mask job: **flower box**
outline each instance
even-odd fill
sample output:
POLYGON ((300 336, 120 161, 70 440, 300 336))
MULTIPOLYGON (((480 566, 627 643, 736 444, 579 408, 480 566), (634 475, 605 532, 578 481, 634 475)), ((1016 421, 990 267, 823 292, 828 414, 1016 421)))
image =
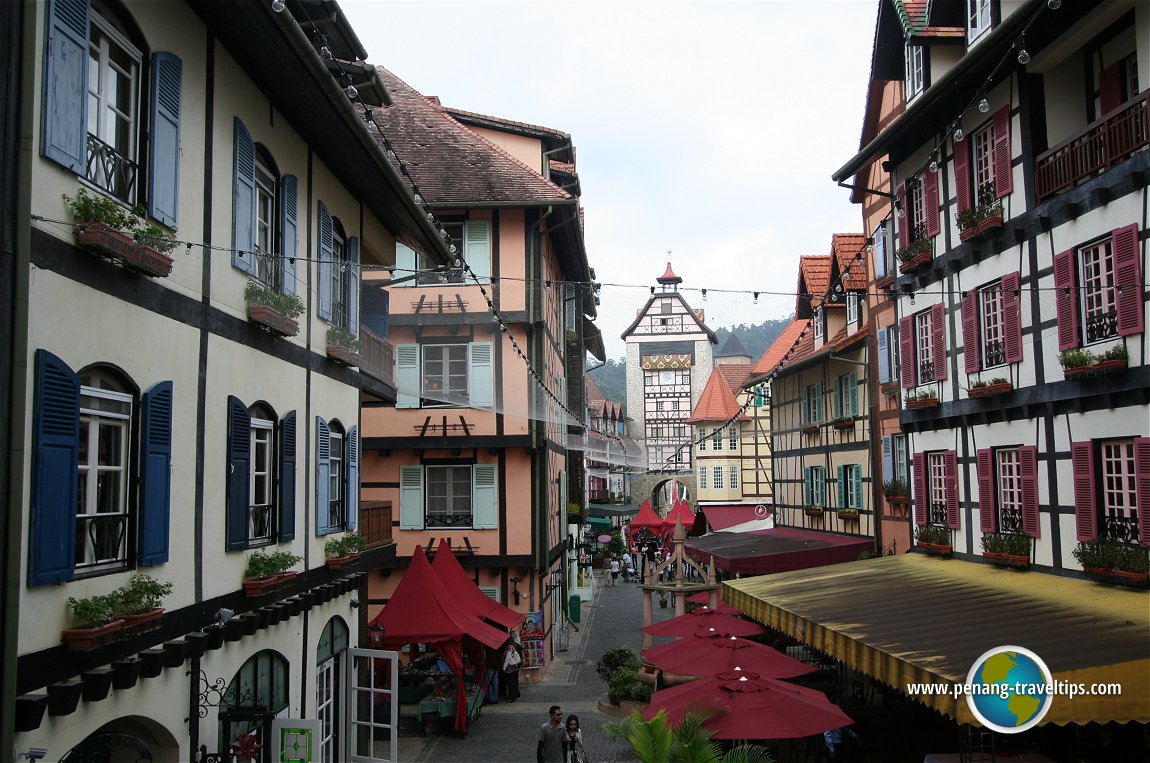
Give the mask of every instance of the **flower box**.
POLYGON ((880 391, 884 394, 890 396, 896 396, 899 392, 899 383, 896 381, 890 381, 880 385, 880 391))
POLYGON ((1028 556, 991 552, 983 552, 983 557, 992 563, 997 565, 1019 569, 1029 568, 1030 560, 1028 556))
POLYGON ((969 397, 974 398, 988 397, 1009 392, 1013 389, 1012 384, 1008 383, 1001 383, 997 384, 992 384, 981 387, 973 387, 969 389, 969 397))
POLYGON ((836 419, 832 422, 832 426, 837 430, 849 430, 854 429, 854 425, 856 420, 853 416, 836 419))
POLYGON ((899 264, 899 271, 904 274, 913 270, 923 264, 930 262, 933 258, 932 252, 924 252, 904 261, 899 264))
POLYGON ((838 509, 836 513, 839 518, 845 520, 859 520, 860 514, 858 509, 849 508, 851 509, 838 509))
POLYGON ((889 274, 875 280, 874 286, 876 290, 883 290, 888 288, 893 282, 894 278, 893 274, 889 274))
POLYGON ((97 254, 118 260, 123 260, 137 247, 132 235, 105 223, 97 222, 80 222, 75 229, 76 243, 80 247, 97 254))
POLYGON ((261 325, 273 333, 281 336, 288 337, 297 335, 299 330, 298 323, 294 320, 284 315, 275 309, 265 305, 249 304, 246 309, 250 321, 261 325))
POLYGON ((148 245, 137 245, 124 256, 125 263, 147 276, 166 277, 170 274, 173 266, 174 260, 166 254, 148 245))
POLYGON ((91 628, 82 628, 66 629, 62 631, 62 637, 70 651, 87 651, 104 646, 117 640, 124 625, 123 620, 116 620, 102 626, 91 628))
POLYGON ((339 569, 355 561, 359 558, 359 552, 349 554, 340 556, 328 556, 325 560, 326 566, 330 569, 339 569))
POLYGON ((1141 572, 1134 572, 1116 569, 1111 571, 1113 582, 1120 585, 1143 588, 1147 586, 1150 581, 1150 574, 1141 572))
POLYGON ((160 627, 164 608, 158 608, 148 612, 137 614, 114 614, 117 619, 123 621, 123 626, 118 638, 130 638, 156 630, 160 627))
POLYGON ((274 590, 279 588, 298 575, 296 571, 282 573, 265 578, 243 581, 243 587, 246 594, 250 597, 259 597, 270 593, 274 590))
POLYGON ((801 430, 802 434, 807 435, 815 435, 819 434, 820 429, 820 425, 806 425, 801 430))
POLYGON ((909 496, 891 495, 887 495, 886 498, 887 502, 892 506, 906 506, 909 502, 909 496))
POLYGON ((1090 368, 1095 374, 1100 375, 1115 373, 1124 370, 1128 367, 1128 359, 1103 359, 1093 364, 1090 368))
POLYGON ((905 407, 909 410, 921 409, 935 407, 939 405, 939 400, 937 396, 926 397, 907 401, 905 407))
POLYGON ((824 509, 821 507, 804 507, 803 511, 806 516, 815 517, 821 517, 824 513, 824 509))
POLYGON ((952 545, 948 544, 939 544, 916 541, 916 547, 921 549, 932 555, 947 557, 951 556, 953 552, 952 545))
POLYGON ((985 218, 977 223, 966 228, 960 231, 960 241, 965 242, 974 239, 995 228, 1000 227, 1003 223, 1003 217, 1000 215, 993 215, 985 218))
POLYGON ((364 360, 360 354, 349 348, 339 345, 328 344, 326 348, 326 353, 328 357, 338 362, 348 366, 360 366, 364 360))
POLYGON ((1067 368, 1064 368, 1064 378, 1068 380, 1083 378, 1094 375, 1095 370, 1093 365, 1086 365, 1067 368))

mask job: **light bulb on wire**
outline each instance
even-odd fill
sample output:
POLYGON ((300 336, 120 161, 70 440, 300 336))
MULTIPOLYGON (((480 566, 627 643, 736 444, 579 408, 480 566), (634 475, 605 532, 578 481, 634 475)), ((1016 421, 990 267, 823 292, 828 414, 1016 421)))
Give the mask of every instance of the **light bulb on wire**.
POLYGON ((358 89, 352 84, 348 84, 344 90, 346 96, 350 99, 355 99, 358 95, 358 89))
POLYGON ((1031 59, 1029 52, 1024 48, 1019 50, 1017 58, 1019 64, 1024 65, 1028 64, 1031 59))
POLYGON ((938 172, 939 166, 937 159, 932 156, 932 157, 928 166, 928 170, 933 174, 938 172))
POLYGON ((272 0, 271 9, 276 13, 280 13, 284 10, 286 5, 284 0, 272 0))
POLYGON ((990 111, 990 106, 988 100, 984 97, 979 100, 978 106, 978 110, 982 113, 986 113, 990 111))
POLYGON ((960 142, 965 138, 965 134, 961 127, 956 127, 956 128, 953 134, 953 140, 956 142, 960 142))

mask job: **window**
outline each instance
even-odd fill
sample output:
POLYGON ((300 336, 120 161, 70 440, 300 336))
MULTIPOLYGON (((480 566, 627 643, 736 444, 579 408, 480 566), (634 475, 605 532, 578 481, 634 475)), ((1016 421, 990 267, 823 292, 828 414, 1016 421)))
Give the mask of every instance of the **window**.
POLYGON ((1145 544, 1150 538, 1150 522, 1145 514, 1150 493, 1150 438, 1074 442, 1071 446, 1077 538, 1083 541, 1102 539, 1131 544, 1145 544))
POLYGON ((228 711, 245 707, 259 707, 268 711, 274 716, 286 712, 289 700, 289 670, 287 660, 277 652, 270 650, 263 650, 250 657, 234 675, 219 703, 219 749, 231 750, 231 745, 242 733, 253 734, 261 744, 266 744, 270 735, 270 721, 248 717, 228 711))
POLYGON ((722 433, 720 428, 712 428, 712 450, 717 451, 723 451, 723 440, 722 433))
POLYGON ((966 373, 971 373, 1001 365, 1022 361, 1022 344, 1019 272, 1004 275, 1001 280, 964 294, 962 298, 962 324, 966 373))
POLYGON ((129 446, 132 429, 132 396, 122 391, 124 387, 108 374, 97 371, 81 375, 80 414, 75 567, 77 571, 123 568, 127 561, 129 460, 129 446))
POLYGON ((88 151, 87 180, 130 205, 136 203, 138 167, 137 152, 142 54, 129 40, 120 23, 102 4, 95 4, 90 14, 87 111, 88 151))
POLYGON ((854 464, 852 465, 841 465, 837 467, 838 495, 838 507, 844 509, 862 510, 863 506, 862 485, 862 472, 861 465, 854 464))
POLYGON ((1005 355, 1002 293, 1000 285, 996 283, 982 289, 979 294, 981 303, 982 349, 983 367, 988 368, 1005 363, 1005 355))
POLYGON ((815 308, 812 320, 814 328, 814 339, 823 339, 825 331, 824 309, 820 307, 819 308, 815 308))
POLYGON ((738 451, 739 447, 739 431, 737 425, 731 425, 728 430, 728 443, 730 451, 738 451))
POLYGON ((359 487, 359 438, 357 425, 345 430, 337 419, 330 422, 316 416, 316 513, 315 522, 317 535, 324 535, 356 528, 358 517, 359 487))
POLYGON ((473 342, 464 344, 402 344, 396 346, 397 388, 397 408, 460 406, 480 408, 493 406, 493 344, 489 342, 473 342))
POLYGON ((724 489, 724 481, 723 474, 724 468, 721 466, 714 466, 712 474, 713 476, 713 487, 716 489, 724 489))
POLYGON ((1101 445, 1101 487, 1102 535, 1116 540, 1131 542, 1137 537, 1138 519, 1138 483, 1135 465, 1135 441, 1131 440, 1105 441, 1101 445))
POLYGON ((836 418, 854 417, 858 415, 858 395, 857 374, 853 372, 836 377, 834 395, 836 418))
POLYGON ((703 426, 698 429, 698 436, 697 449, 702 452, 707 451, 707 435, 706 430, 703 426))
MULTIPOLYGON (((903 388, 910 389, 920 384, 945 380, 947 376, 945 336, 945 307, 941 304, 935 304, 929 309, 913 315, 900 318, 898 324, 898 360, 900 383, 903 388)), ((969 347, 977 347, 977 341, 972 337, 969 347)), ((963 299, 972 300, 973 296, 969 292, 963 299)), ((977 324, 971 324, 972 329, 977 331, 977 324)))
POLYGON ((998 487, 997 495, 1000 531, 1013 532, 1022 531, 1022 491, 1019 450, 1015 448, 1002 448, 995 451, 997 466, 996 480, 998 487))
POLYGON ((973 167, 975 203, 980 206, 992 203, 996 199, 995 192, 994 165, 995 167, 993 123, 976 131, 971 139, 973 155, 973 167))
POLYGON ((933 323, 930 312, 924 311, 914 316, 914 355, 917 359, 917 367, 916 382, 919 386, 935 380, 935 372, 933 362, 934 354, 933 338, 934 334, 933 323))
POLYGON ((329 471, 329 489, 328 493, 329 513, 329 521, 332 526, 343 528, 345 522, 344 467, 344 437, 338 426, 338 422, 332 422, 330 434, 329 471))
POLYGON ((228 396, 227 446, 228 456, 226 479, 227 508, 226 544, 227 550, 240 550, 268 544, 277 538, 281 541, 293 540, 295 523, 296 429, 295 411, 289 412, 277 421, 275 413, 263 402, 249 407, 237 398, 228 396))
POLYGON ((856 325, 860 323, 861 316, 860 305, 861 300, 860 295, 856 292, 849 292, 846 296, 846 320, 849 325, 856 325))
POLYGON ((929 524, 943 526, 947 525, 947 491, 946 466, 944 454, 940 452, 927 454, 927 476, 928 500, 927 515, 929 524))
POLYGON ((675 383, 676 375, 674 371, 659 371, 659 385, 672 385, 675 383))
POLYGON ((699 489, 703 490, 707 489, 707 467, 703 466, 699 468, 698 485, 699 489))
POLYGON ((657 378, 652 372, 648 372, 644 374, 644 386, 647 387, 652 386, 657 382, 657 378))
MULTIPOLYGON (((443 223, 448 234, 449 244, 475 274, 475 280, 481 283, 490 283, 491 263, 491 228, 489 220, 468 220, 443 223)), ((395 277, 399 279, 415 276, 396 285, 412 287, 474 283, 463 267, 442 269, 430 259, 403 244, 396 242, 395 277)))
POLYGON ((821 507, 825 505, 825 467, 819 466, 804 467, 804 506, 821 507))
MULTIPOLYGON (((988 124, 973 131, 970 139, 952 143, 954 156, 956 210, 960 217, 969 210, 980 208, 985 210, 976 217, 980 219, 987 216, 986 208, 1011 193, 1013 185, 1011 121, 1010 106, 1003 106, 995 112, 988 124)), ((1001 205, 998 205, 997 214, 1002 215, 1001 205)))
POLYGON ((893 271, 893 261, 891 257, 892 252, 888 242, 889 232, 889 218, 878 225, 873 232, 874 241, 873 254, 876 278, 882 278, 893 271))
POLYGON ((257 144, 256 149, 255 178, 255 232, 254 275, 259 281, 278 291, 282 291, 282 261, 278 254, 276 234, 276 191, 278 180, 273 161, 265 149, 257 144))
POLYGON ((909 488, 909 483, 907 471, 907 435, 887 435, 882 438, 883 482, 898 481, 904 486, 909 488))
POLYGON ((968 42, 973 42, 991 28, 991 0, 967 0, 968 6, 968 42))
POLYGON ((1142 294, 1140 288, 1121 288, 1129 284, 1141 284, 1141 268, 1137 225, 1131 225, 1116 230, 1107 238, 1054 255, 1054 282, 1056 290, 1059 349, 1064 350, 1142 332, 1144 323, 1142 294))
POLYGON ((914 520, 916 525, 944 526, 950 529, 960 529, 958 470, 956 450, 915 454, 913 461, 912 480, 912 493, 914 505, 914 520))
POLYGON ((406 465, 400 467, 400 529, 466 528, 475 529, 494 529, 498 527, 496 465, 452 463, 448 464, 406 465))
POLYGON ((349 295, 349 240, 339 219, 332 217, 332 243, 331 266, 326 268, 331 298, 331 314, 330 321, 334 325, 350 329, 348 321, 349 295))
POLYGON ((273 517, 275 505, 274 442, 274 416, 262 406, 256 406, 251 409, 250 460, 250 500, 248 537, 252 546, 271 542, 273 535, 273 517))
POLYGON ((823 405, 821 383, 805 386, 803 396, 802 418, 803 424, 809 424, 820 423, 823 419, 823 405))
POLYGON ((678 400, 671 400, 669 405, 671 410, 678 410, 678 400))
POLYGON ((739 486, 739 476, 738 471, 739 467, 733 465, 728 467, 729 481, 730 487, 736 490, 739 486))
POLYGON ((320 721, 319 760, 325 763, 333 763, 338 759, 341 721, 343 710, 341 698, 342 661, 349 644, 349 629, 342 619, 337 617, 330 620, 322 633, 317 647, 316 718, 320 721))
POLYGON ((910 100, 922 92, 925 85, 925 55, 924 46, 908 44, 905 47, 905 70, 906 100, 910 100))

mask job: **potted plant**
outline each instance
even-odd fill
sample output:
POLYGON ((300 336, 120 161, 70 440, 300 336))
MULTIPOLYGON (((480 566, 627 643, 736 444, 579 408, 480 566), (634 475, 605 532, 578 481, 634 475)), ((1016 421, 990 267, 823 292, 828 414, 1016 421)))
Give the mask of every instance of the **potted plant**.
POLYGON ((601 655, 596 665, 596 672, 604 682, 608 682, 613 674, 621 668, 628 668, 637 672, 641 666, 638 654, 632 647, 621 646, 605 650, 601 655))
POLYGON ((845 520, 858 520, 860 515, 858 508, 838 508, 836 513, 839 518, 845 520))
POLYGON ((155 629, 164 611, 162 607, 164 597, 171 593, 174 584, 167 582, 161 582, 146 574, 133 574, 129 581, 111 594, 115 619, 123 620, 125 631, 131 630, 133 635, 155 629))
POLYGON ((956 219, 960 232, 960 240, 964 242, 971 240, 994 228, 1001 226, 1003 222, 1003 209, 1001 200, 997 200, 990 203, 977 206, 960 212, 956 219))
POLYGON ((922 264, 930 261, 933 255, 931 239, 922 238, 914 241, 909 245, 898 250, 896 256, 900 263, 899 268, 900 272, 907 273, 922 264))
POLYGON ((62 635, 69 649, 75 651, 87 651, 111 643, 124 625, 123 621, 113 618, 113 599, 106 594, 80 598, 69 597, 67 603, 72 612, 75 627, 63 630, 62 635))
POLYGON ((1059 361, 1064 370, 1064 378, 1069 379, 1077 378, 1094 372, 1092 367, 1097 358, 1091 351, 1080 349, 1071 349, 1060 352, 1059 361))
POLYGON ((953 550, 950 537, 950 530, 944 527, 931 525, 921 525, 915 529, 915 546, 934 555, 949 557, 953 550))
POLYGON ((258 550, 249 557, 247 567, 244 574, 244 590, 251 596, 263 595, 273 588, 296 575, 296 572, 289 572, 290 568, 303 559, 299 556, 285 551, 268 552, 258 550))
POLYGON ((1142 587, 1146 587, 1150 574, 1150 559, 1147 549, 1137 546, 1117 545, 1113 563, 1113 571, 1115 582, 1142 587))
POLYGON ((1126 369, 1128 365, 1128 353, 1125 344, 1119 344, 1112 347, 1099 357, 1093 365, 1093 370, 1097 373, 1110 373, 1126 369))
POLYGON ((1004 393, 1012 390, 1012 385, 1007 379, 1000 377, 995 377, 988 382, 982 380, 974 382, 969 389, 969 396, 973 398, 986 397, 1004 393))
POLYGON ((324 547, 327 567, 334 569, 338 569, 357 558, 364 547, 365 543, 363 536, 356 531, 351 531, 339 537, 327 539, 324 547))
POLYGON ((855 418, 854 416, 844 416, 836 418, 832 421, 832 425, 835 429, 840 431, 854 428, 855 418))
POLYGON ((983 557, 995 564, 1019 569, 1023 569, 1029 566, 1031 543, 1028 536, 1020 532, 989 532, 983 534, 982 539, 983 557))
POLYGON ((905 405, 906 409, 911 410, 939 406, 939 400, 936 392, 924 390, 922 391, 911 391, 906 393, 904 397, 905 405))
POLYGON ((1078 561, 1086 574, 1098 577, 1109 577, 1113 568, 1113 553, 1110 545, 1100 540, 1093 541, 1079 541, 1077 546, 1072 552, 1073 557, 1078 561))
POLYGON ((819 424, 815 423, 809 423, 804 425, 801 429, 801 433, 805 435, 815 435, 819 434, 820 428, 819 424))
POLYGON ((109 196, 89 194, 84 188, 80 188, 74 198, 64 194, 62 198, 71 211, 76 224, 75 233, 77 246, 116 260, 122 260, 136 247, 132 234, 128 231, 138 223, 138 219, 134 213, 109 196))
POLYGON ((891 379, 891 380, 880 384, 880 391, 884 394, 890 396, 897 395, 899 390, 899 381, 891 379))
POLYGON ((347 329, 337 326, 331 326, 327 332, 327 341, 326 354, 332 359, 349 366, 358 366, 362 364, 361 347, 360 340, 347 329))
POLYGON ((815 517, 819 517, 823 516, 824 511, 823 507, 819 506, 808 505, 803 507, 803 511, 806 516, 815 517))
POLYGON ((249 320, 263 326, 275 334, 283 336, 295 336, 299 330, 296 318, 304 312, 305 308, 299 297, 295 295, 286 295, 250 280, 245 288, 245 298, 249 320))
POLYGON ((133 229, 136 245, 124 257, 126 263, 145 275, 165 277, 170 274, 174 260, 169 254, 179 242, 175 238, 172 232, 152 221, 140 221, 133 229))
POLYGON ((610 703, 618 706, 622 700, 631 697, 638 684, 638 670, 627 667, 623 667, 614 672, 608 682, 608 695, 610 703))
POLYGON ((906 482, 897 478, 882 483, 882 491, 889 504, 893 506, 904 506, 908 504, 909 500, 909 491, 906 482))

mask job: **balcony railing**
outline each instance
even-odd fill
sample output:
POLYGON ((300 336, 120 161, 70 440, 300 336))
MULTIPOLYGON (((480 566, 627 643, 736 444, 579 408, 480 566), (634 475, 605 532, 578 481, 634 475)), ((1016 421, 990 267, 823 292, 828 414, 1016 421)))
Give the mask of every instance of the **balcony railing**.
POLYGON ((1150 91, 1140 95, 1088 126, 1082 133, 1063 142, 1037 157, 1035 170, 1036 198, 1041 202, 1096 175, 1121 163, 1137 152, 1150 146, 1150 91))
POLYGON ((945 501, 932 501, 929 505, 929 524, 943 527, 947 527, 947 505, 945 501))
POLYGON ((588 490, 588 500, 592 503, 601 504, 610 503, 613 495, 607 490, 588 490))
POLYGON ((1005 347, 1003 342, 995 340, 987 341, 984 347, 984 361, 983 366, 987 368, 994 366, 1005 364, 1005 347))
POLYGON ((935 377, 934 366, 933 361, 920 361, 919 366, 919 384, 925 384, 934 381, 935 377))
POLYGON ((116 562, 124 562, 127 554, 126 539, 127 517, 125 513, 103 513, 77 516, 76 529, 76 565, 78 569, 116 562))
POLYGON ((362 501, 359 510, 359 530, 365 540, 365 547, 369 548, 392 544, 392 501, 362 501))
POLYGON ((1117 336, 1117 313, 1115 309, 1107 312, 1101 312, 1089 315, 1085 319, 1086 339, 1089 343, 1117 336))
POLYGON ((138 173, 137 164, 111 146, 90 133, 87 137, 86 173, 85 177, 90 182, 128 204, 133 204, 136 200, 136 184, 138 173))
POLYGON ((360 366, 360 371, 389 384, 394 384, 394 349, 389 342, 379 337, 361 325, 360 332, 361 355, 363 360, 360 366))

